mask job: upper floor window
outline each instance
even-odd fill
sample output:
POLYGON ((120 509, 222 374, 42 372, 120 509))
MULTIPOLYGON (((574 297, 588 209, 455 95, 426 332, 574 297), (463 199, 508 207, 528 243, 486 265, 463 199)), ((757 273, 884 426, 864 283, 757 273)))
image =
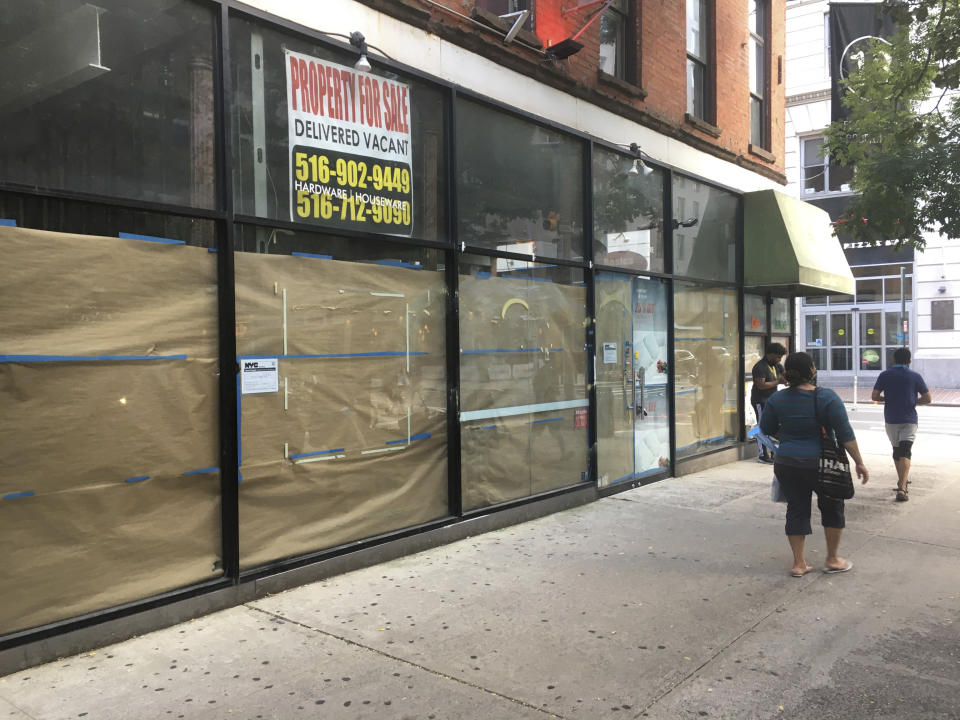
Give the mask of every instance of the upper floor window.
POLYGON ((820 136, 801 139, 801 181, 803 194, 808 194, 828 192, 850 192, 849 182, 852 177, 852 171, 829 161, 824 151, 824 139, 820 136))
POLYGON ((635 36, 632 19, 632 7, 634 3, 630 0, 614 0, 606 9, 601 19, 600 59, 599 66, 600 70, 607 74, 632 83, 636 81, 634 69, 635 43, 635 36))
POLYGON ((686 15, 687 37, 686 47, 687 59, 687 114, 710 121, 709 112, 709 18, 707 0, 686 0, 686 15))
POLYGON ((768 47, 769 27, 768 18, 769 0, 750 0, 749 11, 750 52, 749 63, 750 85, 750 144, 769 150, 768 111, 768 47))

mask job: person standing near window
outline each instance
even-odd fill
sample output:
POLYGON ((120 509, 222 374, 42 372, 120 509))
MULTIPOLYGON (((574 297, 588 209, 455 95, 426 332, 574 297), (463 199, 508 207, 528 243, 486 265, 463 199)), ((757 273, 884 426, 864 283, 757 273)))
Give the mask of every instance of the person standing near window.
POLYGON ((930 404, 931 396, 922 375, 909 369, 912 354, 908 348, 900 347, 894 353, 895 366, 880 373, 873 389, 872 398, 874 402, 884 401, 884 414, 886 431, 893 448, 893 457, 898 479, 898 486, 896 490, 896 500, 902 502, 909 500, 907 487, 912 455, 912 446, 915 439, 918 426, 917 404, 930 404))
MULTIPOLYGON (((765 349, 765 356, 758 361, 752 368, 752 377, 751 404, 755 409, 758 424, 766 401, 775 393, 781 384, 787 384, 784 375, 784 369, 780 362, 786 353, 786 348, 778 343, 769 343, 765 349)), ((766 463, 773 463, 772 452, 758 439, 758 461, 766 463)))

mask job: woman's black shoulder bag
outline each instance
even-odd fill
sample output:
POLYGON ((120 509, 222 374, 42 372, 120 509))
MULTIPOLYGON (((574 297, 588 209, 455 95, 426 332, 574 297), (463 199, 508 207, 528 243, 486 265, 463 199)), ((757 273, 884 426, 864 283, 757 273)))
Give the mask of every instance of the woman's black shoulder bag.
POLYGON ((821 441, 821 450, 819 458, 816 488, 817 495, 834 499, 847 500, 853 498, 855 491, 851 473, 849 460, 844 449, 836 440, 835 436, 820 419, 817 400, 819 389, 814 389, 814 405, 815 417, 819 426, 821 441))

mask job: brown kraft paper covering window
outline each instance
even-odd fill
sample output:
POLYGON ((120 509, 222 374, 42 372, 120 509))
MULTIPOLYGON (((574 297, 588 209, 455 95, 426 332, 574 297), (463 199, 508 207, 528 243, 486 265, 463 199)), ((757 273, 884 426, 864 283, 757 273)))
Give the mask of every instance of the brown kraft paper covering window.
MULTIPOLYGON (((478 411, 585 399, 585 288, 548 282, 531 282, 517 279, 461 277, 461 353, 462 410, 478 411)), ((578 424, 574 407, 510 416, 467 420, 462 423, 464 508, 476 508, 578 483, 586 469, 586 423, 578 424)))
POLYGON ((279 357, 279 391, 241 396, 241 564, 245 569, 286 557, 321 550, 442 517, 448 513, 445 419, 444 288, 441 272, 291 256, 269 256, 241 253, 236 255, 238 350, 241 357, 279 357), (286 301, 287 356, 283 352, 284 297, 286 301))
POLYGON ((0 566, 6 590, 0 596, 0 634, 125 603, 220 575, 218 441, 216 417, 217 368, 215 255, 200 247, 0 227, 0 248, 5 258, 0 296, 0 334, 4 356, 0 373, 0 534, 7 549, 0 566), (109 360, 102 356, 144 358, 109 360))

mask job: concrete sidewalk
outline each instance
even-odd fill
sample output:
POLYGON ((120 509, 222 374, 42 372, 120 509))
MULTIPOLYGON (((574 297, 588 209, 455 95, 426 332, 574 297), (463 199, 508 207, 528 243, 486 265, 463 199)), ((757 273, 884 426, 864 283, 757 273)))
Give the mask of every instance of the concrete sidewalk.
MULTIPOLYGON (((323 581, 167 629, 0 679, 0 719, 67 718, 376 718, 381 719, 698 718, 897 718, 960 719, 960 463, 954 452, 931 458, 934 449, 951 443, 926 436, 919 439, 910 503, 893 503, 894 476, 885 437, 879 432, 859 439, 875 478, 849 503, 842 552, 856 564, 851 573, 790 578, 782 506, 769 502, 770 467, 746 461, 630 491, 592 504, 323 581)), ((808 546, 808 561, 820 567, 824 548, 815 510, 815 533, 808 546)))

